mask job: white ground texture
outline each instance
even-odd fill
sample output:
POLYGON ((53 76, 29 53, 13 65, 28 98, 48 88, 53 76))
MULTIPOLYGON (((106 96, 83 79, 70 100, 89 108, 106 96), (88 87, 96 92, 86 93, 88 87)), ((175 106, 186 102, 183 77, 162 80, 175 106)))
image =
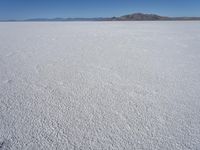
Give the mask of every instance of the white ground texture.
POLYGON ((183 22, 89 22, 25 23, 0 23, 0 150, 63 150, 67 149, 80 150, 90 149, 131 150, 137 149, 146 150, 200 150, 200 22, 183 22))

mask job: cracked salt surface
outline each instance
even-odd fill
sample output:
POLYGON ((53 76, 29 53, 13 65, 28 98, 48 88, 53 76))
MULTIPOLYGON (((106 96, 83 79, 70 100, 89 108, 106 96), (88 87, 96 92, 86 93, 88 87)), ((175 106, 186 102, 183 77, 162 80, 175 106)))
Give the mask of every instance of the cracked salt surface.
POLYGON ((142 149, 146 150, 165 149, 175 150, 200 149, 200 41, 200 22, 169 22, 91 22, 35 23, 0 23, 0 150, 11 149, 11 150, 40 149, 129 149, 142 149))

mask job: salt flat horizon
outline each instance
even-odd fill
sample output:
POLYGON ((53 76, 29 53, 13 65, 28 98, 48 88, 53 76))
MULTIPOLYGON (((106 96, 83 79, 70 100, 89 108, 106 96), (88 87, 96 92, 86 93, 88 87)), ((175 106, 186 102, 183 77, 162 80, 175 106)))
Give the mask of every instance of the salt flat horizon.
POLYGON ((200 149, 200 68, 200 21, 153 21, 143 22, 19 22, 0 22, 0 150, 11 149, 11 150, 40 149, 123 149, 129 150, 136 149, 152 150, 157 149, 167 150, 200 149))

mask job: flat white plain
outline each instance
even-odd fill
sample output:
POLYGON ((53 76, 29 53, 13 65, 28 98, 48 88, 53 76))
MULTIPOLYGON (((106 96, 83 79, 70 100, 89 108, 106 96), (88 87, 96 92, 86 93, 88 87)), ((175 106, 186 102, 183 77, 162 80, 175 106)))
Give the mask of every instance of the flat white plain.
POLYGON ((128 150, 139 149, 149 150, 162 149, 178 150, 193 149, 200 149, 200 22, 183 22, 169 22, 54 22, 38 23, 34 22, 14 23, 0 23, 0 149, 22 150, 29 149, 100 149, 124 149, 128 150))

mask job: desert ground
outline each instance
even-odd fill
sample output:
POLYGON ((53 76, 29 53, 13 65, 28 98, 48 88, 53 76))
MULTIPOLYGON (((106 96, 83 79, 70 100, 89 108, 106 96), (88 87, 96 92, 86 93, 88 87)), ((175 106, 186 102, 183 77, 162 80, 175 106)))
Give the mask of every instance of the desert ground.
POLYGON ((72 150, 101 150, 132 150, 136 149, 147 150, 200 150, 200 21, 155 21, 123 22, 0 22, 0 150, 72 150))

